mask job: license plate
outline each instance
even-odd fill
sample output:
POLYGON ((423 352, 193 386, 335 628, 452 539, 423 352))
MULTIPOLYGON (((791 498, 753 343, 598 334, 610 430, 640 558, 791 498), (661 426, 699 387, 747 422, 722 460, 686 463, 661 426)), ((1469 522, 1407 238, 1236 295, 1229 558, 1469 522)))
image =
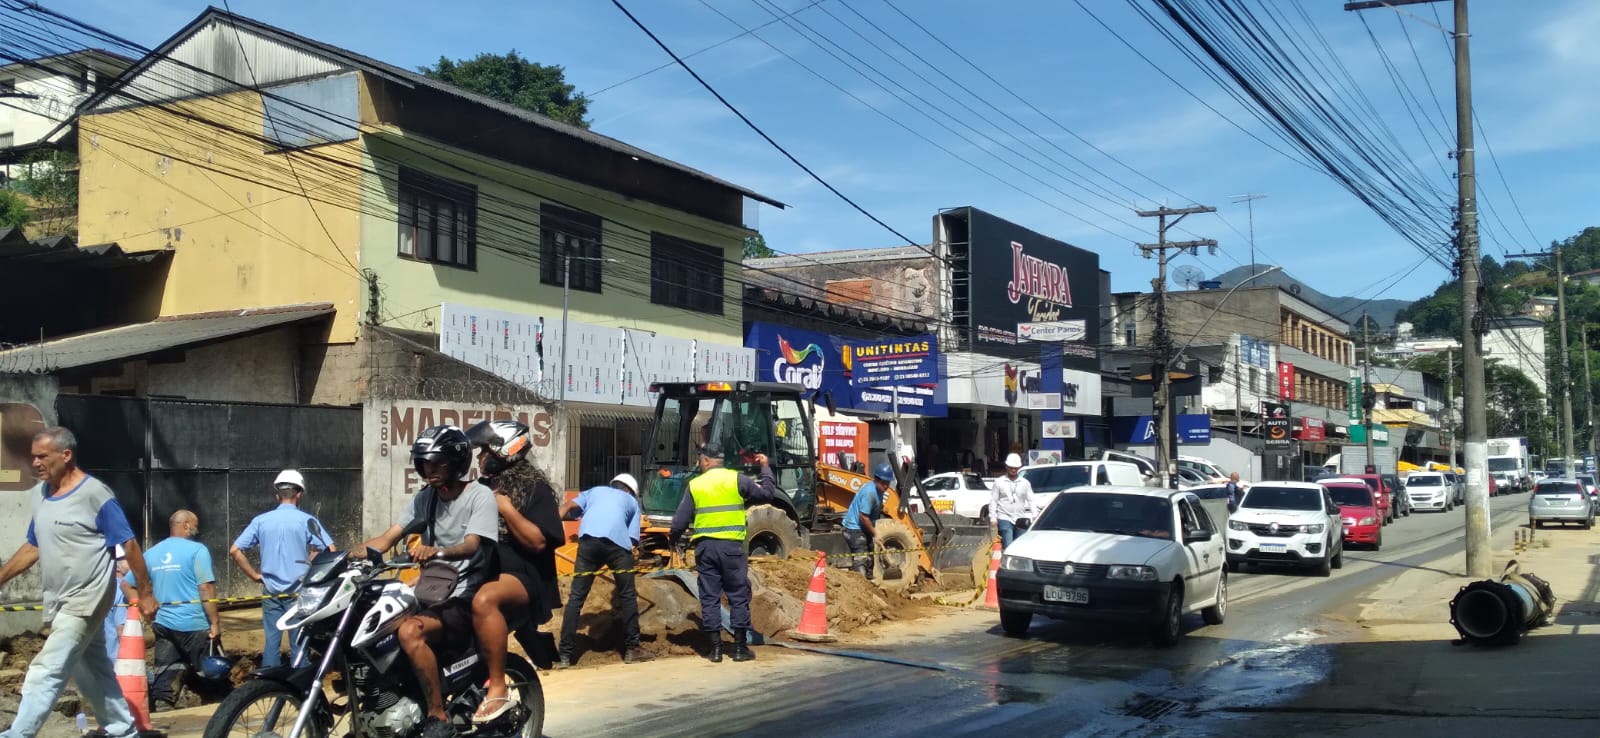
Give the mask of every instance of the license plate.
POLYGON ((953 500, 941 499, 932 500, 933 510, 947 512, 953 510, 953 500))
POLYGON ((1264 552, 1279 553, 1287 552, 1287 545, 1280 543, 1264 543, 1260 545, 1260 550, 1264 552))
POLYGON ((1054 585, 1044 585, 1043 600, 1053 602, 1060 602, 1072 604, 1088 604, 1089 600, 1088 589, 1075 587, 1066 587, 1054 585))
POLYGON ((1563 499, 1550 499, 1546 501, 1553 506, 1558 506, 1565 505, 1567 501, 1563 499))

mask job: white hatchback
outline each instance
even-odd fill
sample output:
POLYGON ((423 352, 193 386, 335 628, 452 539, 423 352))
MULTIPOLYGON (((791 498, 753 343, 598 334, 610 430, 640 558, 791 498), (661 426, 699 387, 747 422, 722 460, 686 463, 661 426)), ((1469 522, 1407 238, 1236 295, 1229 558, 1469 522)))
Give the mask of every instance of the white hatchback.
MULTIPOLYGON (((969 473, 947 472, 933 475, 922 481, 923 488, 926 492, 935 511, 980 521, 987 522, 991 497, 990 489, 979 475, 969 473)), ((920 500, 913 496, 909 503, 913 512, 922 512, 920 500)))
POLYGON ((1227 562, 1230 569, 1237 572, 1245 562, 1287 564, 1313 567, 1321 576, 1328 576, 1331 569, 1342 568, 1343 539, 1341 509, 1318 483, 1286 482, 1259 482, 1248 491, 1228 520, 1227 543, 1227 562))
POLYGON ((1183 634, 1182 616, 1200 611, 1208 624, 1222 624, 1226 611, 1227 585, 1222 534, 1196 495, 1189 492, 1139 486, 1098 486, 1062 491, 1029 530, 1005 549, 997 582, 1001 626, 1008 635, 1024 636, 1034 614, 1065 620, 1145 624, 1158 644, 1171 645, 1183 634))

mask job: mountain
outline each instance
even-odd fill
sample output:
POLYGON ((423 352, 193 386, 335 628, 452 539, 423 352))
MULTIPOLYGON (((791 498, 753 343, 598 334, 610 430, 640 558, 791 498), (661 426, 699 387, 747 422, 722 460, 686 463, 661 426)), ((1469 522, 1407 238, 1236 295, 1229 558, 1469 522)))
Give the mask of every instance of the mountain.
MULTIPOLYGON (((1285 271, 1281 270, 1259 277, 1250 283, 1251 287, 1276 285, 1286 287, 1300 298, 1325 311, 1353 325, 1359 320, 1361 312, 1365 310, 1382 329, 1393 328, 1396 313, 1411 304, 1411 301, 1394 299, 1367 300, 1354 297, 1329 296, 1312 288, 1285 271)), ((1231 288, 1251 275, 1251 267, 1241 266, 1212 278, 1220 282, 1223 289, 1231 288)), ((1256 270, 1264 269, 1272 265, 1258 264, 1256 270)))

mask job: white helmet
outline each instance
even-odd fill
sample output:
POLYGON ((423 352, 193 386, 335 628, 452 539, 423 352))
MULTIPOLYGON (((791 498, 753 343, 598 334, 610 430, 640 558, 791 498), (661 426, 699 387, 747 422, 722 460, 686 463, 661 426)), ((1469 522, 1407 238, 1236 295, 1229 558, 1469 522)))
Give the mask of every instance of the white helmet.
POLYGON ((1008 468, 1021 468, 1023 464, 1021 457, 1015 453, 1010 453, 1005 459, 1005 466, 1008 468))
POLYGON ((630 473, 620 473, 610 481, 614 484, 619 482, 625 485, 627 490, 631 493, 636 495, 639 494, 639 486, 637 480, 630 473))
POLYGON ((299 471, 292 469, 287 469, 280 472, 275 479, 273 483, 274 488, 287 484, 297 487, 303 492, 305 489, 305 483, 303 475, 299 471))

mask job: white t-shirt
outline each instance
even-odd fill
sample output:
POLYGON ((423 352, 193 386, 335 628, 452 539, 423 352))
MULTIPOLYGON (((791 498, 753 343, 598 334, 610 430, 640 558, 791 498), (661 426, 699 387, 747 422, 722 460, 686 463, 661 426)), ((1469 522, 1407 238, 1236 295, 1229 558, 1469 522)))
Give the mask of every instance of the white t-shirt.
POLYGON ((1019 474, 1015 480, 1005 476, 995 479, 991 492, 991 518, 996 521, 1014 522, 1024 518, 1033 518, 1037 512, 1033 498, 1033 492, 1029 481, 1019 474))

